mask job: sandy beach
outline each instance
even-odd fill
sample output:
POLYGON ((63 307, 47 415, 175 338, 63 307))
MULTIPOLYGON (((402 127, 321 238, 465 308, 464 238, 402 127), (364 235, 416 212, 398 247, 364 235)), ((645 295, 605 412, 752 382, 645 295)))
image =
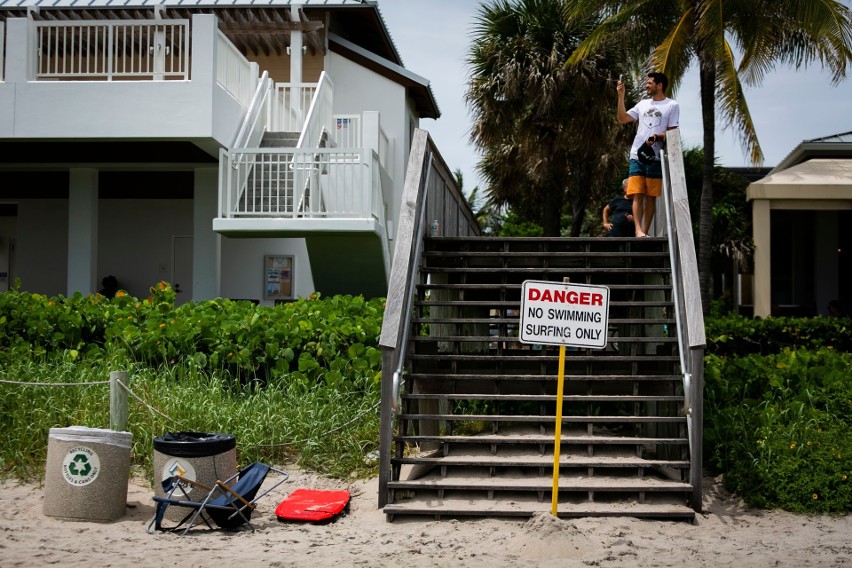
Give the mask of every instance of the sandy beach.
POLYGON ((629 519, 558 519, 545 514, 528 519, 461 519, 399 518, 389 523, 377 506, 377 483, 375 479, 348 484, 316 475, 291 466, 282 466, 291 476, 287 482, 262 500, 252 520, 259 530, 230 532, 201 528, 184 537, 169 533, 147 534, 146 527, 153 514, 152 492, 144 480, 134 479, 129 486, 127 515, 112 523, 61 520, 43 515, 43 486, 4 481, 0 495, 0 567, 66 566, 115 567, 180 566, 184 568, 232 565, 281 567, 374 566, 421 567, 451 565, 459 567, 714 566, 748 566, 831 567, 852 566, 852 516, 806 516, 750 509, 721 488, 720 479, 705 479, 705 510, 695 524, 629 519), (275 518, 274 508, 289 492, 301 487, 350 490, 353 498, 347 515, 327 524, 282 523, 275 518))

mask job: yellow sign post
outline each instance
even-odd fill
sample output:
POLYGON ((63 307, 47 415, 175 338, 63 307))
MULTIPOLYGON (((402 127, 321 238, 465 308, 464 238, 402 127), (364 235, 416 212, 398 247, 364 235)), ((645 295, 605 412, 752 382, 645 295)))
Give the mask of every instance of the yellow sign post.
POLYGON ((554 445, 553 477, 552 478, 552 497, 551 512, 553 516, 557 516, 558 500, 559 474, 561 436, 562 414, 564 387, 565 346, 561 345, 559 349, 559 355, 558 376, 556 402, 555 436, 554 445))
POLYGON ((527 280, 522 285, 520 324, 520 339, 522 343, 560 345, 559 356, 556 408, 551 511, 555 517, 558 513, 561 432, 564 391, 564 375, 566 346, 603 349, 607 342, 609 297, 609 289, 603 286, 571 285, 566 278, 563 283, 527 280))

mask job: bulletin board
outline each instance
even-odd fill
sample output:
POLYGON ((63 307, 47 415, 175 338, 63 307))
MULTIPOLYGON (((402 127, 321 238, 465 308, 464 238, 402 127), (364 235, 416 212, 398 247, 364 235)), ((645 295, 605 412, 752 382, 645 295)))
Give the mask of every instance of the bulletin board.
POLYGON ((264 258, 264 300, 289 300, 294 298, 293 291, 293 278, 294 256, 288 255, 266 255, 264 258))

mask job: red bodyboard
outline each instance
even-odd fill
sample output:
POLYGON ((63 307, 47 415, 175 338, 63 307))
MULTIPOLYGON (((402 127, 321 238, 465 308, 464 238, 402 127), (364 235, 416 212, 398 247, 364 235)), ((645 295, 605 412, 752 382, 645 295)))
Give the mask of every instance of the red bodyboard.
POLYGON ((295 490, 276 507, 275 514, 280 521, 320 521, 327 520, 341 513, 349 503, 350 495, 349 490, 316 490, 299 488, 295 490))

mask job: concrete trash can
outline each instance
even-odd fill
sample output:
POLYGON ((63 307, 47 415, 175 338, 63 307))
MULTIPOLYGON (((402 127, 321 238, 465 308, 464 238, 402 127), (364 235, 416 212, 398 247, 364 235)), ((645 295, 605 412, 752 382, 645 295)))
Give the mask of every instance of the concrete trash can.
POLYGON ((43 514, 50 516, 71 520, 112 521, 122 518, 126 510, 132 439, 132 433, 75 426, 66 428, 50 428, 49 433, 44 490, 43 514))
MULTIPOLYGON (((232 476, 237 472, 236 455, 236 441, 234 435, 219 433, 184 432, 171 432, 155 438, 153 442, 154 455, 155 495, 160 496, 167 495, 162 483, 176 474, 209 487, 215 485, 216 480, 223 480, 232 476)), ((175 521, 180 521, 187 512, 177 508, 169 508, 164 518, 175 521)), ((205 494, 200 488, 185 487, 190 499, 201 500, 205 494)), ((183 493, 178 489, 176 495, 183 499, 183 493)))

